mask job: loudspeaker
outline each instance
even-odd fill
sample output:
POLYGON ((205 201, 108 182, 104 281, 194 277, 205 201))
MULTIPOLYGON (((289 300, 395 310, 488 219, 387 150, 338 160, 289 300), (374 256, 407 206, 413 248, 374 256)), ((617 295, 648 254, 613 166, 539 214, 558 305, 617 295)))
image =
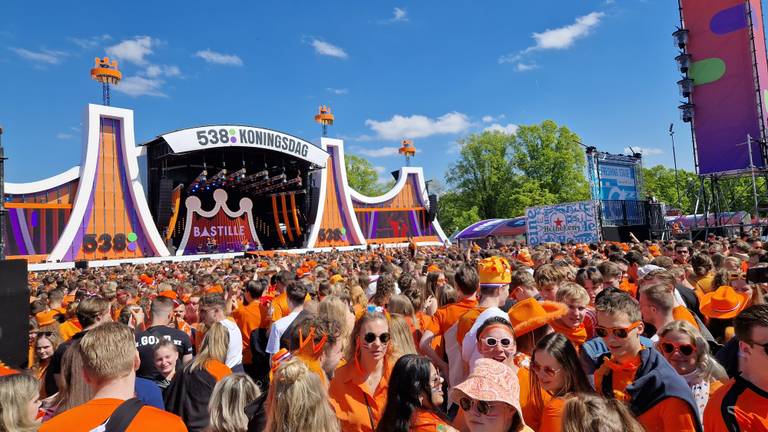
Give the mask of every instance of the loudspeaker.
MULTIPOLYGON (((158 191, 158 206, 156 214, 157 214, 157 226, 163 229, 167 226, 172 214, 172 204, 173 180, 166 177, 164 177, 159 180, 158 191)), ((173 226, 168 228, 173 229, 173 226)))
POLYGON ((22 368, 27 367, 28 356, 29 314, 29 290, 27 280, 27 260, 0 260, 0 315, 0 359, 9 366, 15 368, 22 368))
POLYGON ((639 240, 642 241, 650 239, 650 231, 648 225, 630 225, 628 226, 607 226, 602 228, 603 238, 604 241, 626 242, 631 242, 630 232, 639 240))
POLYGON ((429 222, 435 221, 434 220, 437 214, 438 206, 438 198, 436 194, 430 194, 428 197, 429 201, 429 205, 428 218, 429 222))
POLYGON ((77 269, 87 269, 88 267, 88 261, 84 260, 77 260, 79 261, 75 261, 74 266, 77 269))

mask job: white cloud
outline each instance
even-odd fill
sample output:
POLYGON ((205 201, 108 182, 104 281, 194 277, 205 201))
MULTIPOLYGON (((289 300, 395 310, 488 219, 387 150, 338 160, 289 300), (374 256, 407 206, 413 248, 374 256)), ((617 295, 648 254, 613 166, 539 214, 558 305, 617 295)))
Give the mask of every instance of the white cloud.
POLYGON ((505 118, 505 114, 501 114, 497 116, 487 115, 483 116, 482 119, 481 119, 483 123, 490 123, 499 121, 505 118))
POLYGON ((207 50, 198 51, 193 55, 202 59, 209 63, 215 64, 235 66, 243 66, 243 61, 239 56, 231 54, 227 54, 221 53, 206 49, 207 50))
POLYGON ((376 149, 356 148, 354 151, 361 154, 365 156, 376 158, 383 157, 398 156, 399 147, 382 147, 376 149))
POLYGON ((570 48, 579 39, 586 37, 598 25, 600 21, 606 14, 602 12, 593 12, 576 18, 574 23, 561 27, 553 29, 548 29, 542 32, 535 32, 532 34, 535 44, 517 53, 507 54, 499 57, 498 62, 502 64, 507 63, 517 63, 516 68, 517 71, 528 71, 537 67, 534 63, 524 63, 520 62, 531 52, 545 50, 560 50, 570 48))
POLYGON ((515 134, 519 128, 517 125, 510 123, 504 126, 498 123, 495 123, 485 128, 484 131, 492 131, 501 132, 505 134, 515 134))
POLYGON ((623 151, 626 153, 631 154, 635 152, 641 153, 644 156, 656 156, 664 154, 663 150, 659 148, 641 147, 635 147, 631 150, 629 147, 625 147, 623 151))
POLYGON ((60 140, 69 140, 75 137, 74 136, 73 134, 72 134, 60 132, 61 133, 57 133, 56 138, 60 140))
POLYGON ((408 20, 407 13, 406 9, 397 7, 395 7, 393 11, 393 16, 391 20, 393 22, 406 21, 408 20))
POLYGON ((129 76, 131 77, 124 78, 118 85, 114 86, 114 90, 134 97, 143 96, 145 95, 150 96, 166 97, 167 95, 163 93, 161 88, 164 81, 159 79, 155 79, 138 76, 129 76))
POLYGON ((331 87, 325 89, 330 93, 337 95, 343 95, 348 94, 348 89, 344 88, 329 88, 331 87))
POLYGON ((155 78, 161 76, 173 77, 177 77, 181 75, 181 71, 177 66, 173 65, 149 65, 144 71, 145 75, 150 78, 155 78))
POLYGON ((327 42, 316 39, 312 39, 311 43, 314 48, 316 53, 321 55, 344 59, 348 58, 348 54, 341 48, 327 42))
POLYGON ((148 36, 138 36, 133 39, 124 40, 116 45, 111 46, 106 49, 107 54, 120 60, 142 66, 148 63, 145 57, 153 53, 152 46, 157 45, 158 41, 148 36))
POLYGON ((536 43, 535 49, 565 49, 571 47, 575 41, 588 35, 593 28, 599 24, 600 20, 605 14, 602 12, 593 12, 585 16, 577 17, 574 23, 566 26, 554 29, 549 29, 540 33, 532 33, 536 43))
POLYGON ((523 63, 521 62, 516 64, 515 69, 518 72, 525 72, 537 69, 538 65, 534 63, 523 63))
POLYGON ((68 52, 43 49, 39 51, 33 51, 22 48, 9 47, 11 48, 8 48, 22 58, 28 60, 35 62, 40 62, 48 64, 59 64, 68 54, 68 52))
POLYGON ((377 133, 378 138, 389 140, 397 140, 405 138, 415 139, 438 134, 457 134, 465 131, 472 125, 467 115, 457 112, 451 112, 434 119, 421 115, 404 116, 397 114, 393 116, 390 120, 379 121, 369 119, 364 122, 367 126, 377 133))
POLYGON ((90 49, 98 47, 103 43, 113 39, 109 34, 103 34, 103 35, 86 38, 69 38, 70 41, 84 49, 90 49))

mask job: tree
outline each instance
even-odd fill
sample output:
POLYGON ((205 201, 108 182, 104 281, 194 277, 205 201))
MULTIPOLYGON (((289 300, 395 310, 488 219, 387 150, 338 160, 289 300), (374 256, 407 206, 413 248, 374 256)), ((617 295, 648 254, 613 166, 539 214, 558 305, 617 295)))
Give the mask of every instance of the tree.
POLYGON ((541 189, 553 194, 556 198, 556 202, 573 202, 589 199, 589 186, 584 174, 586 165, 585 154, 579 143, 579 137, 564 126, 558 126, 553 120, 547 120, 538 125, 520 126, 514 136, 514 140, 511 144, 511 161, 512 169, 527 179, 536 181, 541 189))
POLYGON ((449 170, 446 175, 447 182, 454 186, 459 197, 456 202, 463 204, 463 210, 467 210, 473 207, 477 207, 478 216, 482 219, 497 217, 502 217, 510 213, 510 196, 512 192, 509 187, 513 181, 513 174, 509 167, 507 152, 514 137, 498 132, 486 132, 472 135, 460 141, 462 146, 460 158, 449 170))
POLYGON ((369 196, 375 196, 380 195, 393 187, 394 182, 389 182, 383 185, 378 182, 379 177, 377 172, 369 161, 363 158, 350 154, 345 154, 345 165, 347 173, 347 180, 350 187, 362 194, 369 196))

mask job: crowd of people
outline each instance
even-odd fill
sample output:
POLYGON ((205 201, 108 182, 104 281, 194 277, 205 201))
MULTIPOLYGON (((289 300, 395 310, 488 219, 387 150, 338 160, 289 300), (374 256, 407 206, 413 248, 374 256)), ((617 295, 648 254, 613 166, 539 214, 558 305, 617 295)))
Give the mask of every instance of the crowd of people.
POLYGON ((30 273, 29 351, 27 367, 0 367, 0 431, 186 431, 349 432, 668 431, 768 431, 768 252, 759 238, 710 238, 704 241, 653 241, 625 243, 524 245, 512 242, 492 249, 447 247, 395 248, 323 253, 259 255, 229 260, 148 264, 30 273))

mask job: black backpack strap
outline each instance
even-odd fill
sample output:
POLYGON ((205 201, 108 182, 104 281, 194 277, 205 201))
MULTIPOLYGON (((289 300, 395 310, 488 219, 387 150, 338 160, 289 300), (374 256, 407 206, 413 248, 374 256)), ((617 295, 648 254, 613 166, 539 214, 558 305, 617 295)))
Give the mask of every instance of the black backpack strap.
POLYGON ((107 432, 125 432, 131 423, 145 404, 137 398, 131 398, 120 404, 106 421, 105 430, 107 432))
POLYGON ((736 420, 733 408, 736 404, 739 397, 747 388, 746 381, 741 376, 737 376, 732 386, 725 395, 721 403, 720 410, 725 424, 729 432, 740 432, 740 428, 737 420, 736 420))

